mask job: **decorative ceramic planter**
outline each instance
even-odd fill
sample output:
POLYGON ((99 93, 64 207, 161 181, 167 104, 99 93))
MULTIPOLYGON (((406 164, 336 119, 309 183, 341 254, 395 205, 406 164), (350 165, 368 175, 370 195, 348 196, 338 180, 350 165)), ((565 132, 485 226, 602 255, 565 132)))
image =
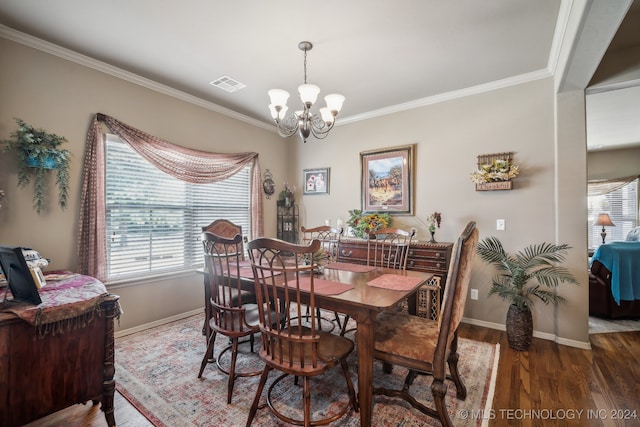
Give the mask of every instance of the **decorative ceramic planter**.
POLYGON ((57 169, 58 165, 56 159, 50 156, 47 157, 42 160, 38 159, 33 156, 29 156, 26 161, 26 164, 30 167, 48 169, 57 169))

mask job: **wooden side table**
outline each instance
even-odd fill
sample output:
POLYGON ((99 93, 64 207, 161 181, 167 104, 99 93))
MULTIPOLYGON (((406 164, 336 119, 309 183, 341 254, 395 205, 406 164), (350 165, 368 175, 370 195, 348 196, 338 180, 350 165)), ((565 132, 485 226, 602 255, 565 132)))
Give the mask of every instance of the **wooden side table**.
MULTIPOLYGON (((13 312, 7 310, 0 312, 0 425, 9 427, 23 425, 77 403, 83 403, 91 400, 94 404, 101 403, 108 426, 115 426, 113 400, 115 391, 114 342, 114 320, 120 313, 117 295, 108 294, 98 298, 94 307, 84 313, 50 324, 35 326, 24 320, 13 312)), ((68 306, 59 308, 66 311, 68 306)), ((12 305, 11 310, 17 307, 12 305)))

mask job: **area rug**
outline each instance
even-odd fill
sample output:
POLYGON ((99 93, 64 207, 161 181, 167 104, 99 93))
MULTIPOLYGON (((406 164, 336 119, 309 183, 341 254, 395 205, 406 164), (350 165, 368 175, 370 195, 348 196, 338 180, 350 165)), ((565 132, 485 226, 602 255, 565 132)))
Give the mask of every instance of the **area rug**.
MULTIPOLYGON (((237 378, 231 404, 226 404, 226 392, 227 376, 218 370, 215 364, 208 364, 200 380, 197 375, 205 349, 205 340, 202 334, 203 315, 196 315, 180 321, 174 322, 116 339, 116 389, 157 427, 206 426, 244 426, 260 376, 237 378)), ((457 426, 483 426, 482 413, 490 413, 498 367, 499 345, 459 339, 459 367, 468 391, 466 401, 460 401, 455 396, 455 385, 449 384, 447 401, 451 418, 457 426)), ((403 401, 374 395, 373 426, 440 426, 439 422, 413 409, 403 401)), ((330 413, 348 401, 344 379, 337 368, 332 373, 312 382, 312 410, 316 409, 316 416, 330 413)), ((281 409, 293 414, 298 413, 302 392, 288 377, 273 389, 282 405, 281 409)), ((383 373, 381 365, 376 362, 374 369, 375 385, 401 387, 406 371, 395 366, 392 374, 383 373)), ((250 352, 249 344, 243 344, 238 359, 237 371, 254 369, 263 366, 257 354, 250 352)), ((411 390, 422 401, 433 408, 429 389, 430 377, 418 376, 411 390)), ((285 426, 265 408, 258 411, 252 426, 285 426)), ((332 426, 359 426, 359 414, 352 411, 332 426)), ((358 383, 355 351, 348 360, 354 384, 358 383)), ((216 355, 227 343, 226 338, 218 338, 215 349, 216 355)), ((260 402, 265 403, 265 391, 277 374, 272 372, 260 402)))

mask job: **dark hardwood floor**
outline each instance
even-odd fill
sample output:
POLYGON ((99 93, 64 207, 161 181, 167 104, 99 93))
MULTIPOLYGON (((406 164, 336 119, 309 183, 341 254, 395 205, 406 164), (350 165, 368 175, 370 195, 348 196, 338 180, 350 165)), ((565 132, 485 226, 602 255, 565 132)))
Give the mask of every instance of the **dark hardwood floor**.
MULTIPOLYGON (((518 352, 510 349, 504 332, 463 323, 460 330, 461 337, 500 344, 500 359, 492 412, 483 416, 490 419, 489 426, 626 426, 631 427, 640 426, 640 332, 628 332, 590 335, 592 351, 560 345, 550 341, 534 338, 529 352, 518 352)), ((28 427, 59 426, 77 427, 84 426, 106 427, 105 418, 98 406, 88 404, 74 406, 32 423, 28 427)), ((120 395, 116 392, 115 405, 115 416, 118 426, 139 427, 152 425, 120 395)))

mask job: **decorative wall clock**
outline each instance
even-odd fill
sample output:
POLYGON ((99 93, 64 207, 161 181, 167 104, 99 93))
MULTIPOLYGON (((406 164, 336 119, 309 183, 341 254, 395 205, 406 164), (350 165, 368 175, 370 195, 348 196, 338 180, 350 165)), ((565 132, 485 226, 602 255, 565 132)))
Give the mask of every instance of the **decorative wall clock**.
POLYGON ((267 199, 270 199, 271 195, 273 195, 275 191, 275 184, 272 178, 273 178, 272 173, 268 170, 270 169, 266 169, 265 173, 263 175, 264 178, 263 183, 263 190, 265 194, 267 199))

